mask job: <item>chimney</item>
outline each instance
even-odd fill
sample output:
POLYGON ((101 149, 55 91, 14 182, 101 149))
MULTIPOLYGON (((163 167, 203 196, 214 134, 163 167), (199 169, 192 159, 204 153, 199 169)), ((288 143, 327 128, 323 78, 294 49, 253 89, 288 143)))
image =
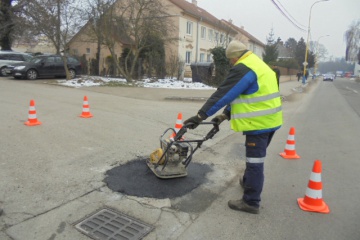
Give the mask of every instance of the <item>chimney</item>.
POLYGON ((234 22, 232 21, 234 20, 230 19, 227 21, 232 24, 234 22))
POLYGON ((197 5, 197 0, 192 0, 192 5, 193 3, 196 7, 197 5))

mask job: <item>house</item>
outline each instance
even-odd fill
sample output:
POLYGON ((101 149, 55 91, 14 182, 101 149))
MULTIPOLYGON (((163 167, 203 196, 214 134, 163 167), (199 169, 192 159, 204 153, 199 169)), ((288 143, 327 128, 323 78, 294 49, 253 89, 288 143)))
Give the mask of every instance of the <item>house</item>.
POLYGON ((262 59, 262 54, 264 53, 265 45, 264 43, 263 43, 255 37, 246 31, 245 30, 243 26, 239 27, 233 24, 233 22, 231 19, 227 21, 223 19, 221 21, 235 31, 236 31, 235 39, 236 39, 242 42, 246 45, 248 49, 254 53, 259 57, 262 59))
POLYGON ((277 43, 278 59, 279 60, 285 60, 292 59, 293 57, 291 53, 288 48, 285 47, 283 41, 278 41, 277 43))
MULTIPOLYGON (((242 29, 237 27, 231 23, 224 21, 218 19, 204 9, 197 6, 197 0, 192 0, 189 2, 185 0, 162 0, 166 6, 169 16, 168 21, 172 21, 174 28, 172 34, 175 40, 170 43, 165 45, 165 53, 168 64, 171 58, 175 57, 182 63, 179 67, 183 69, 183 74, 186 78, 191 76, 191 63, 206 62, 213 62, 211 53, 211 49, 218 46, 226 47, 229 42, 233 39, 246 40, 245 44, 247 44, 252 51, 261 57, 264 46, 261 42, 242 29)), ((90 36, 92 23, 88 22, 71 40, 68 45, 70 53, 80 56, 85 56, 89 63, 95 58, 99 48, 101 49, 99 58, 100 60, 100 71, 109 67, 107 60, 111 54, 105 45, 98 46, 97 42, 90 36)), ((125 36, 119 36, 116 48, 117 57, 120 56, 124 48, 131 47, 132 41, 125 36)))
POLYGON ((354 63, 354 75, 360 79, 360 49, 358 49, 358 53, 356 58, 355 56, 354 63))
POLYGON ((210 52, 212 48, 220 46, 226 47, 229 42, 235 37, 236 33, 233 29, 230 28, 221 21, 205 10, 197 6, 197 1, 193 0, 190 2, 183 0, 168 0, 175 6, 174 13, 179 15, 178 19, 176 19, 178 32, 179 41, 172 46, 174 51, 184 63, 185 77, 191 76, 191 70, 190 66, 193 62, 198 63, 209 62, 213 62, 212 56, 210 52))
POLYGON ((30 53, 39 53, 37 52, 43 53, 54 54, 56 53, 56 49, 53 44, 46 36, 42 35, 40 35, 30 40, 22 39, 18 39, 14 40, 12 47, 14 51, 30 53))

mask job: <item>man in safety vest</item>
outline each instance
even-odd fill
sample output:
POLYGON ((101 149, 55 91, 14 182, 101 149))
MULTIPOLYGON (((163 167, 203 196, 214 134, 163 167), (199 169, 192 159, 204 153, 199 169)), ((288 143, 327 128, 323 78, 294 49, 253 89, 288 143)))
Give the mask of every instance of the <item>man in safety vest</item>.
POLYGON ((244 190, 243 198, 239 200, 231 200, 227 203, 231 209, 257 214, 259 213, 260 201, 260 196, 263 188, 264 178, 264 163, 266 155, 266 151, 276 130, 280 128, 282 124, 282 105, 276 75, 272 69, 251 51, 247 50, 245 45, 239 41, 233 40, 228 46, 226 50, 226 56, 230 61, 233 66, 230 70, 227 77, 201 108, 196 115, 184 121, 184 125, 188 125, 189 129, 194 129, 204 120, 218 112, 221 108, 225 107, 222 114, 216 116, 212 121, 218 124, 225 120, 230 120, 231 128, 237 132, 242 132, 246 137, 246 168, 243 176, 240 177, 240 184, 244 190))

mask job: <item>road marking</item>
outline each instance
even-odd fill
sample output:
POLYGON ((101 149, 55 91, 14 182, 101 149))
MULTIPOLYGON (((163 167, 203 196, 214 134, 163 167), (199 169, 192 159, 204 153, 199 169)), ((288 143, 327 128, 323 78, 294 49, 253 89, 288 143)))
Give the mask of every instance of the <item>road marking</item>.
POLYGON ((350 88, 351 87, 346 87, 346 89, 355 93, 358 94, 358 91, 350 88))

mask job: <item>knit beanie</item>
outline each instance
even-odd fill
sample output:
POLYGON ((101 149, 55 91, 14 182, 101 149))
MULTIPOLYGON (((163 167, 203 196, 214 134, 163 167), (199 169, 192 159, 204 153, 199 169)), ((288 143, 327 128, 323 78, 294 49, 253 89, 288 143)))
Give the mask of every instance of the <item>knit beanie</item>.
POLYGON ((243 52, 247 49, 245 45, 239 41, 235 40, 234 40, 230 42, 226 50, 226 56, 228 59, 240 57, 243 52))

